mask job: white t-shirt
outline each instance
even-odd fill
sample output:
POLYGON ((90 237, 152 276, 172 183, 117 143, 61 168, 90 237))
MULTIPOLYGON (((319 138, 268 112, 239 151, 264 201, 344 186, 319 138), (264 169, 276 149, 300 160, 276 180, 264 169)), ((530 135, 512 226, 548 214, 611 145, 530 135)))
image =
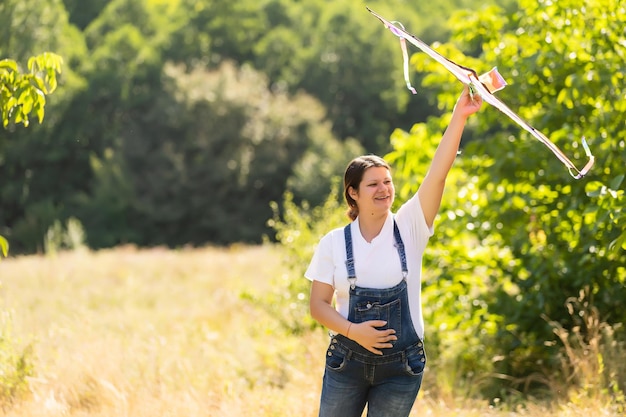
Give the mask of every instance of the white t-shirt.
MULTIPOLYGON (((380 233, 370 244, 361 236, 358 217, 351 224, 351 229, 356 277, 356 285, 360 287, 381 289, 393 287, 401 281, 403 276, 400 259, 393 234, 393 225, 394 215, 390 212, 380 233)), ((407 286, 411 316, 417 335, 423 340, 424 334, 424 325, 421 302, 421 282, 422 258, 428 240, 433 234, 433 228, 427 226, 417 194, 397 210, 395 217, 405 248, 408 269, 407 286)), ((337 228, 325 235, 320 241, 305 275, 311 281, 315 280, 333 286, 335 290, 335 307, 343 317, 348 318, 349 300, 349 283, 347 279, 345 240, 343 228, 337 228)))

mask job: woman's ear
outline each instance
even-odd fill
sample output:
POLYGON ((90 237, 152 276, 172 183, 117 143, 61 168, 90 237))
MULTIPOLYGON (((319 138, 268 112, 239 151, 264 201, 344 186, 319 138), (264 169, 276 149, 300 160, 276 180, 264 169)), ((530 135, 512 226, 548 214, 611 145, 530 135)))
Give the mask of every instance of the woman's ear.
POLYGON ((358 197, 358 193, 356 189, 354 187, 350 186, 348 190, 349 196, 356 200, 356 197, 358 197))

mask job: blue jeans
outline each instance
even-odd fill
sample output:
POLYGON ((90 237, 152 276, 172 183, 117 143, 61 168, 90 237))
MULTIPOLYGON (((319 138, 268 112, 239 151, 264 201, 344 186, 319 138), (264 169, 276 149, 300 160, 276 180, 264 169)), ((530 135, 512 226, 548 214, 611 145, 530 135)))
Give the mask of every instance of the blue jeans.
POLYGON ((384 356, 366 355, 352 351, 341 342, 342 336, 337 336, 332 338, 328 351, 324 376, 319 417, 360 417, 367 403, 368 417, 400 417, 409 415, 421 386, 425 360, 424 348, 421 341, 403 351, 384 356))

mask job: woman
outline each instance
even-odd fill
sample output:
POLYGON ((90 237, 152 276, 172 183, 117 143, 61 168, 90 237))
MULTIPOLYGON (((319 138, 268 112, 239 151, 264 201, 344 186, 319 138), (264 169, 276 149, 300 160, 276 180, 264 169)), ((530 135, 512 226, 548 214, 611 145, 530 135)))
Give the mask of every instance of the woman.
POLYGON ((390 213, 395 193, 389 166, 382 158, 371 155, 358 157, 349 164, 344 175, 344 194, 349 207, 348 214, 352 222, 344 228, 333 230, 321 239, 305 275, 311 281, 310 310, 313 318, 330 330, 331 339, 327 352, 320 405, 319 417, 360 417, 367 403, 368 417, 408 416, 419 391, 426 360, 423 343, 424 329, 421 307, 421 270, 422 256, 429 238, 433 233, 433 223, 440 206, 446 178, 456 156, 467 118, 481 107, 481 99, 477 96, 471 97, 467 86, 456 103, 451 120, 438 146, 429 170, 416 194, 398 209, 396 214, 390 213))

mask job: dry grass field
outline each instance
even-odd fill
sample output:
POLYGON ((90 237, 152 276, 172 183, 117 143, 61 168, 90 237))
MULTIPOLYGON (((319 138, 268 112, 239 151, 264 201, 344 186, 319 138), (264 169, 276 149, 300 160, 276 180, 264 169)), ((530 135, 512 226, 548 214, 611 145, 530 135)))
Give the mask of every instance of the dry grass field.
MULTIPOLYGON (((9 417, 60 416, 144 417, 247 416, 316 416, 326 339, 321 330, 298 337, 287 333, 267 310, 240 294, 244 291, 261 296, 271 291, 281 291, 276 280, 283 272, 279 248, 269 246, 189 249, 176 251, 163 249, 139 250, 130 247, 96 252, 81 251, 45 256, 14 257, 0 261, 0 310, 10 312, 14 335, 23 346, 32 346, 35 374, 30 380, 30 393, 11 406, 0 410, 0 415, 9 417)), ((428 392, 428 374, 412 416, 563 416, 613 416, 605 405, 583 401, 555 405, 550 409, 530 403, 514 412, 490 408, 488 404, 448 398, 433 398, 428 392)))

